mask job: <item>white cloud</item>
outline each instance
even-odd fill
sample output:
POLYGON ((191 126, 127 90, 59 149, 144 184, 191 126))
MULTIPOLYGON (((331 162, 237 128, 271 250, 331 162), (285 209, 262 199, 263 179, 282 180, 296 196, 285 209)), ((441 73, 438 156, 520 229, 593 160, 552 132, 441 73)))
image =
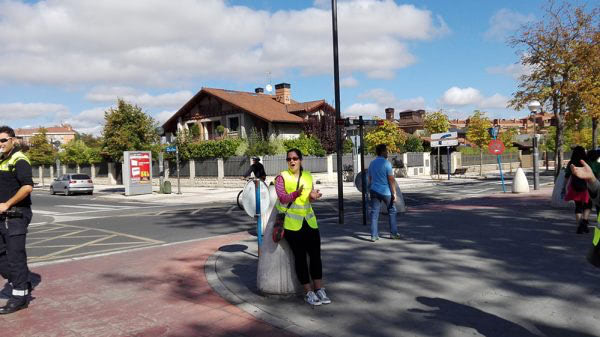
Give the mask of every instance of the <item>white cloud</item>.
POLYGON ((156 95, 151 95, 147 93, 143 93, 133 88, 127 87, 96 87, 86 95, 86 99, 93 102, 113 103, 117 101, 118 97, 130 103, 138 105, 143 109, 150 108, 169 108, 174 109, 180 107, 188 101, 194 94, 189 91, 181 91, 156 95))
POLYGON ((67 107, 61 104, 41 103, 23 103, 19 102, 17 103, 8 103, 0 104, 0 121, 5 120, 26 120, 44 117, 51 118, 61 118, 68 115, 69 111, 67 107))
POLYGON ((153 117, 158 123, 162 125, 163 124, 171 117, 175 114, 176 111, 172 111, 166 110, 153 115, 155 116, 153 117))
POLYGON ((442 96, 440 100, 441 104, 453 107, 459 107, 472 106, 479 109, 506 109, 507 102, 510 98, 507 97, 498 93, 488 97, 483 96, 479 90, 471 87, 465 88, 461 88, 454 86, 447 90, 442 96))
POLYGON ((355 116, 357 117, 362 115, 363 116, 375 117, 376 116, 381 117, 382 114, 384 114, 379 105, 375 103, 365 103, 367 104, 359 103, 355 103, 350 106, 344 111, 344 116, 355 116))
MULTIPOLYGON (((112 0, 96 1, 58 0, 27 3, 15 0, 5 0, 0 2, 0 77, 4 83, 27 83, 69 86, 74 84, 149 85, 170 86, 195 79, 211 76, 227 79, 244 80, 262 79, 267 70, 280 77, 292 68, 304 74, 328 74, 332 71, 331 16, 322 0, 314 3, 319 6, 298 10, 281 10, 273 13, 241 6, 230 6, 226 0, 179 0, 176 6, 164 0, 112 0)), ((394 0, 355 0, 338 2, 338 17, 340 49, 340 68, 343 73, 362 72, 373 78, 392 78, 396 70, 415 63, 415 57, 407 48, 406 41, 427 41, 447 33, 449 29, 442 18, 427 10, 410 5, 398 5, 394 0)))
POLYGON ((441 99, 441 102, 446 105, 457 106, 471 105, 479 103, 483 98, 479 90, 475 89, 471 87, 465 88, 461 88, 454 86, 447 90, 443 95, 441 99))
POLYGON ((486 68, 486 71, 491 74, 496 74, 509 76, 518 81, 522 75, 530 74, 532 70, 530 66, 525 66, 519 63, 516 64, 512 64, 505 66, 497 66, 486 68))
POLYGON ((340 85, 341 87, 345 87, 347 88, 352 87, 356 87, 359 85, 359 81, 354 78, 355 77, 350 76, 342 79, 341 78, 340 85))
POLYGON ((507 97, 497 93, 489 97, 483 98, 479 103, 479 107, 483 108, 484 109, 504 109, 507 107, 507 103, 510 98, 507 97))
POLYGON ((507 9, 500 9, 489 19, 490 28, 484 33, 484 37, 488 39, 503 40, 510 34, 520 28, 522 25, 535 20, 535 16, 532 14, 526 15, 507 9))
POLYGON ((381 118, 385 118, 385 108, 394 108, 396 113, 396 119, 398 116, 398 112, 409 109, 413 110, 418 109, 424 109, 425 105, 425 100, 423 97, 419 97, 406 99, 399 99, 391 92, 384 89, 378 88, 359 94, 358 98, 362 100, 373 101, 369 103, 356 103, 347 108, 343 113, 347 115, 358 116, 361 114, 364 116, 376 116, 381 118))
POLYGON ((65 122, 71 125, 77 132, 84 133, 90 133, 96 135, 100 135, 101 132, 105 123, 104 116, 105 111, 109 110, 111 107, 98 107, 82 111, 77 115, 68 118, 65 122))

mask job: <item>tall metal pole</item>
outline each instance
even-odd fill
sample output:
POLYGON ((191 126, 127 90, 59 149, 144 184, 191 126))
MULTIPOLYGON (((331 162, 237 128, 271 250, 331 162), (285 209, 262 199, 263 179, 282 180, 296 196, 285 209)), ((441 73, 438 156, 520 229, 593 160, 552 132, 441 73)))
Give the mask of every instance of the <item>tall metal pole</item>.
POLYGON ((363 225, 367 226, 367 209, 366 202, 367 184, 367 180, 365 167, 364 162, 364 149, 363 128, 364 124, 362 116, 359 116, 359 128, 360 150, 360 157, 362 173, 361 175, 362 193, 362 207, 363 225))
POLYGON ((338 198, 338 224, 344 224, 344 217, 343 212, 344 206, 343 201, 342 160, 343 152, 342 154, 341 133, 342 125, 338 124, 341 119, 340 96, 339 71, 338 48, 337 19, 337 5, 336 0, 332 0, 332 22, 333 44, 334 79, 335 89, 336 128, 337 159, 338 198))
POLYGON ((538 161, 537 141, 536 130, 536 116, 534 116, 533 129, 533 172, 534 178, 533 176, 534 184, 534 190, 538 190, 539 188, 539 182, 538 161))
POLYGON ((450 165, 450 157, 449 146, 446 147, 447 151, 447 172, 448 180, 452 179, 450 177, 450 170, 451 172, 450 165))
POLYGON ((179 154, 178 147, 176 144, 176 156, 177 174, 177 184, 178 190, 177 194, 181 194, 180 177, 180 169, 179 154))

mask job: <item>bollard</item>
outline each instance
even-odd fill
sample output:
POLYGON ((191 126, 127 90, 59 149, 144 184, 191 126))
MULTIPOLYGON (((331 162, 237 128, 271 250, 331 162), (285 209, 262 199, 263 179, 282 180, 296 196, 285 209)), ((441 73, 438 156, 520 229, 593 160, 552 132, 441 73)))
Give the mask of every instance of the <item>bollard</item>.
POLYGON ((512 186, 512 193, 528 193, 530 189, 529 188, 529 184, 522 168, 518 168, 513 179, 512 186))
POLYGON ((269 197, 271 201, 269 208, 265 214, 265 220, 268 220, 264 235, 265 240, 262 242, 261 251, 259 258, 257 274, 257 287, 262 294, 270 296, 292 296, 302 292, 302 287, 297 278, 294 267, 294 259, 293 254, 285 238, 276 244, 272 239, 273 226, 275 222, 277 211, 274 206, 277 201, 275 186, 269 185, 269 197))

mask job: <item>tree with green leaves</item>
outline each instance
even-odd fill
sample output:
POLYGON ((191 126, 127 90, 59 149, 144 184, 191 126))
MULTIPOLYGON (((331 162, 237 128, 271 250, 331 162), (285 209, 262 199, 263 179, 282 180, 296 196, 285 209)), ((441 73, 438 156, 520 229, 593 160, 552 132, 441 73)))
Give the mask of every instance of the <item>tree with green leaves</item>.
POLYGON ((424 119, 424 128, 429 135, 437 133, 447 132, 450 127, 450 123, 447 116, 441 111, 430 112, 432 113, 426 113, 424 119))
POLYGON ((123 151, 153 151, 153 156, 157 153, 158 149, 159 136, 156 131, 157 125, 153 118, 142 111, 140 107, 130 104, 119 98, 117 108, 112 108, 105 112, 105 123, 103 131, 103 139, 102 154, 107 157, 116 162, 121 162, 123 158, 123 151))
POLYGON ((402 130, 394 123, 387 120, 383 120, 382 124, 368 131, 367 132, 364 138, 367 146, 366 150, 370 153, 375 153, 375 147, 379 144, 386 144, 389 153, 400 153, 408 137, 406 133, 402 130))
MULTIPOLYGON (((559 3, 549 0, 544 12, 544 16, 538 21, 524 25, 514 37, 510 38, 509 42, 512 46, 520 48, 520 63, 530 71, 520 77, 518 88, 508 106, 520 110, 527 106, 530 101, 537 100, 552 111, 557 121, 556 136, 555 144, 558 149, 562 148, 564 139, 563 135, 565 128, 565 118, 567 111, 572 110, 572 103, 577 101, 578 94, 577 75, 579 67, 584 61, 577 49, 590 35, 589 31, 597 26, 599 9, 597 7, 588 12, 584 4, 574 8, 567 2, 559 3)), ((562 163, 562 151, 555 151, 555 163, 562 163)), ((560 165, 555 165, 555 176, 559 175, 560 165)))
POLYGON ((408 135, 408 136, 403 147, 404 151, 407 152, 423 152, 424 150, 423 142, 419 137, 412 135, 408 135))
POLYGON ((39 133, 35 135, 30 139, 30 143, 29 150, 27 153, 27 155, 33 165, 51 165, 54 163, 57 153, 52 144, 49 143, 47 139, 47 130, 44 128, 39 128, 39 133))
POLYGON ((518 133, 518 129, 516 128, 511 128, 499 133, 498 137, 502 142, 507 150, 513 147, 513 143, 518 133))
POLYGON ((491 138, 488 130, 492 125, 491 121, 485 116, 485 112, 475 110, 472 116, 469 117, 467 128, 467 140, 479 148, 480 156, 480 174, 482 176, 483 148, 487 146, 491 138))

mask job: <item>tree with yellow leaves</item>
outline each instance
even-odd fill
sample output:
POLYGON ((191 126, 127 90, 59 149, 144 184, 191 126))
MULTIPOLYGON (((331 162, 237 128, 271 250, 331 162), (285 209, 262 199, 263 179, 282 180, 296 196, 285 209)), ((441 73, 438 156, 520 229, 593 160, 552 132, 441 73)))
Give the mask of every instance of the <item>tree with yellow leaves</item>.
POLYGON ((467 132, 466 136, 468 141, 474 144, 479 148, 480 152, 480 175, 482 175, 482 164, 483 148, 489 144, 491 137, 488 130, 492 125, 491 121, 485 116, 485 112, 475 110, 472 116, 469 117, 467 128, 467 132))
POLYGON ((391 121, 383 120, 383 124, 378 126, 366 133, 365 139, 367 147, 367 151, 370 153, 375 153, 375 147, 379 144, 386 144, 389 153, 399 153, 402 149, 408 137, 407 134, 391 121))

